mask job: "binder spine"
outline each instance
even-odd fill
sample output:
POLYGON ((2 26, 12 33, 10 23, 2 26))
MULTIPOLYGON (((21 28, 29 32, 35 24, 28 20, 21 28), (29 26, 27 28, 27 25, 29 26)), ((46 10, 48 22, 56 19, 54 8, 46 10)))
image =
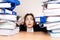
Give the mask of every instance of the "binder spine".
POLYGON ((47 16, 42 16, 44 17, 40 17, 40 23, 46 23, 46 20, 47 16))
POLYGON ((11 3, 11 6, 13 7, 9 8, 5 8, 7 9, 12 11, 12 9, 13 11, 15 7, 19 5, 20 5, 20 1, 16 0, 3 0, 3 2, 0 2, 1 3, 11 3))

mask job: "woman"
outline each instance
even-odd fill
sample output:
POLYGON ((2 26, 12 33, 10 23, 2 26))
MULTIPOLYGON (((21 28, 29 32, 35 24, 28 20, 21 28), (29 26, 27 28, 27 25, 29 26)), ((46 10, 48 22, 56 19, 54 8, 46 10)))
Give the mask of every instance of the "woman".
POLYGON ((24 24, 20 25, 20 31, 24 31, 31 32, 35 32, 40 31, 47 32, 46 28, 40 28, 40 26, 36 24, 34 17, 32 13, 28 14, 26 14, 24 18, 24 24))

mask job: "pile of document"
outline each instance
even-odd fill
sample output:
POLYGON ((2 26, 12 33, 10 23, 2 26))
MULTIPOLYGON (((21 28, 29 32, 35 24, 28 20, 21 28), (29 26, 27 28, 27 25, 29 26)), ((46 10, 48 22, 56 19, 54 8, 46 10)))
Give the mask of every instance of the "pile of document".
POLYGON ((0 0, 0 35, 13 35, 19 32, 19 28, 17 26, 16 28, 16 24, 17 18, 16 20, 17 16, 17 13, 14 11, 13 11, 16 6, 20 5, 20 1, 18 0, 0 0))
POLYGON ((44 23, 44 26, 48 28, 47 29, 49 33, 52 37, 60 37, 60 0, 49 0, 51 1, 44 2, 44 8, 43 12, 46 17, 46 23, 44 23))

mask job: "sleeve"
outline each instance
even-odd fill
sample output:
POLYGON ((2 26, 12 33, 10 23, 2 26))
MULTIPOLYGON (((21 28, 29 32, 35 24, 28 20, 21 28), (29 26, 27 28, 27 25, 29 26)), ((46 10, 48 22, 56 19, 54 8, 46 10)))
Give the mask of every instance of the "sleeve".
POLYGON ((47 29, 46 26, 45 28, 43 24, 39 24, 39 26, 41 30, 42 31, 46 33, 47 33, 47 29))
POLYGON ((19 32, 22 31, 26 31, 26 27, 23 26, 25 25, 20 25, 19 28, 19 32))
POLYGON ((34 27, 35 28, 35 32, 38 31, 38 32, 42 32, 47 33, 47 31, 46 27, 42 27, 45 25, 41 24, 39 24, 34 27))

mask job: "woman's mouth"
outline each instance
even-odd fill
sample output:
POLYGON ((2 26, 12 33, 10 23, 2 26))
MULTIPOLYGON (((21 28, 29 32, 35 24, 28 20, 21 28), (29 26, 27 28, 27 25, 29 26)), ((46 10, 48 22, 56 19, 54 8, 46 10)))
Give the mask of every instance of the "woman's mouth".
POLYGON ((32 24, 27 24, 30 25, 32 24))

